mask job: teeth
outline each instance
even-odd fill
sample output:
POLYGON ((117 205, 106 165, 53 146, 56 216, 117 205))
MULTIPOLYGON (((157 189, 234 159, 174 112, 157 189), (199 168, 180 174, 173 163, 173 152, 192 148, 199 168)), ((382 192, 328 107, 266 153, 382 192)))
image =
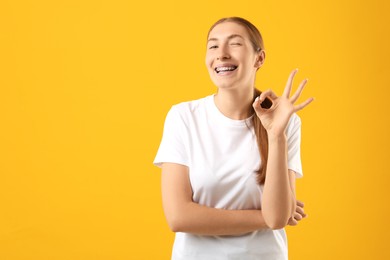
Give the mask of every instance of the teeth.
POLYGON ((236 66, 232 66, 230 67, 218 67, 215 69, 217 72, 226 71, 232 71, 236 69, 238 67, 236 66))

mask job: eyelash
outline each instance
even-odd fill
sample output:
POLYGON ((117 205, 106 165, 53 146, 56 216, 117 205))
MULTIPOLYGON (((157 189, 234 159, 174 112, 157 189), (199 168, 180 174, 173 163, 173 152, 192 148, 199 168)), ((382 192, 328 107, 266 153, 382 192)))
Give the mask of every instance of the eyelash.
MULTIPOLYGON (((241 46, 243 44, 239 43, 233 43, 230 45, 237 45, 241 46)), ((217 47, 219 47, 215 45, 210 47, 209 48, 209 49, 213 49, 217 47)))

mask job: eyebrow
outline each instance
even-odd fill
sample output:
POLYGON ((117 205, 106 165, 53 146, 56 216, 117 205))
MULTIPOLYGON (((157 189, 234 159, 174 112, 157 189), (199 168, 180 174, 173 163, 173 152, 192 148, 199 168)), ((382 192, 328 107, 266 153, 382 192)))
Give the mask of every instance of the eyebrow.
MULTIPOLYGON (((235 34, 233 34, 227 37, 228 41, 229 40, 233 38, 239 37, 243 39, 244 39, 241 35, 235 34)), ((206 42, 214 41, 218 41, 218 39, 216 38, 211 38, 206 42)))

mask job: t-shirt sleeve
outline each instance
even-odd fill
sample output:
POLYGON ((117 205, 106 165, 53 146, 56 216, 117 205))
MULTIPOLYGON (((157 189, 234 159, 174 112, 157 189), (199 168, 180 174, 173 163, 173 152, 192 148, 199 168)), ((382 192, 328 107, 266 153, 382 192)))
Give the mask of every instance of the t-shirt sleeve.
POLYGON ((189 157, 187 151, 185 142, 186 138, 185 125, 183 119, 178 110, 177 106, 172 106, 167 115, 165 120, 163 134, 161 142, 155 158, 153 164, 156 166, 161 167, 164 162, 176 163, 184 165, 189 167, 189 157))
POLYGON ((299 178, 303 177, 303 176, 300 151, 301 135, 301 120, 299 116, 295 113, 291 116, 289 123, 287 127, 286 132, 288 147, 288 169, 293 170, 296 174, 296 178, 299 178))

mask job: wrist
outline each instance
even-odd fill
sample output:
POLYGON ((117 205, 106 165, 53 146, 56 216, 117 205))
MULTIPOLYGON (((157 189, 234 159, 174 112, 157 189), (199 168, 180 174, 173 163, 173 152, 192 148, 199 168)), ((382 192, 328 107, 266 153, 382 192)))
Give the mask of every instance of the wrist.
POLYGON ((268 141, 271 142, 285 142, 287 139, 287 137, 285 133, 284 132, 282 133, 275 133, 269 132, 267 133, 268 137, 268 141))

